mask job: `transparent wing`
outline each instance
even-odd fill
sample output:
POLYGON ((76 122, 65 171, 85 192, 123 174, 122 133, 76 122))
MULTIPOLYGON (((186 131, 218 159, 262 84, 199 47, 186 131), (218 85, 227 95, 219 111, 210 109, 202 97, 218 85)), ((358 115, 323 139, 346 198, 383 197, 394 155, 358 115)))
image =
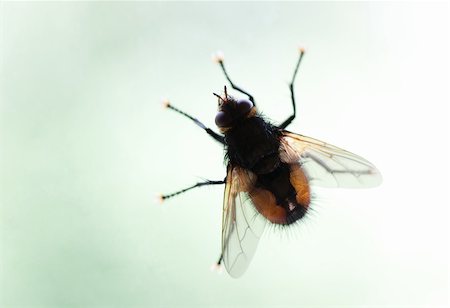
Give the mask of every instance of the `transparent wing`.
POLYGON ((222 228, 222 250, 223 262, 227 271, 232 277, 236 278, 240 276, 244 273, 252 259, 257 247, 259 239, 263 233, 266 221, 256 210, 248 194, 255 180, 255 176, 249 171, 238 167, 234 167, 230 164, 228 167, 224 197, 222 228))
POLYGON ((378 186, 382 181, 381 175, 375 166, 365 159, 355 154, 318 140, 286 131, 283 131, 282 143, 280 151, 280 157, 282 161, 291 163, 299 161, 309 180, 310 184, 325 187, 365 188, 378 186))

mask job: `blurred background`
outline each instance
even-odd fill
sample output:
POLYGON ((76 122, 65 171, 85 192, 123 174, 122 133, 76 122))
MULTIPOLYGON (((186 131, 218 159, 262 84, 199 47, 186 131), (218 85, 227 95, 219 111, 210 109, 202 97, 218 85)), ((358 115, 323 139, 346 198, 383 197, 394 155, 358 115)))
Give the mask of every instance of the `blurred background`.
POLYGON ((40 2, 28 3, 0 2, 0 307, 204 307, 381 306, 442 306, 448 304, 449 212, 449 6, 447 2, 429 3, 309 3, 229 2, 206 3, 40 2), (179 115, 161 107, 161 97, 169 98, 172 104, 202 120, 213 129, 217 102, 211 92, 221 92, 226 80, 210 55, 219 49, 225 53, 225 63, 234 82, 254 95, 261 111, 278 124, 292 113, 288 86, 301 45, 306 48, 296 85, 298 116, 289 130, 329 142, 371 160, 385 177, 381 187, 364 190, 316 189, 320 201, 303 224, 285 231, 269 227, 246 274, 240 280, 210 272, 210 265, 219 257, 223 186, 197 189, 159 205, 155 196, 189 186, 204 178, 216 180, 225 178, 224 150, 195 125, 179 115))

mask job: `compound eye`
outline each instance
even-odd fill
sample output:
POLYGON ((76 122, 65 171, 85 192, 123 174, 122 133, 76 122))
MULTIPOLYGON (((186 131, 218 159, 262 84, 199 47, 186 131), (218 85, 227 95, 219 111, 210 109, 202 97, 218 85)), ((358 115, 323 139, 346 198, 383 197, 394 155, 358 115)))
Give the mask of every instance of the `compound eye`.
POLYGON ((244 114, 250 111, 253 106, 253 104, 250 100, 246 99, 239 99, 236 104, 237 107, 236 107, 240 114, 244 114))
POLYGON ((227 127, 231 124, 232 120, 229 114, 222 111, 219 111, 216 116, 215 118, 215 122, 218 127, 227 127))

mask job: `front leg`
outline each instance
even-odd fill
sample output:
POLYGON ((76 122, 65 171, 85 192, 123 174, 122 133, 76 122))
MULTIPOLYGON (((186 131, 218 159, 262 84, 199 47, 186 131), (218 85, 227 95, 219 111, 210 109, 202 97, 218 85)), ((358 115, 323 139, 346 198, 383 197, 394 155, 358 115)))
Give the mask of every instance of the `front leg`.
POLYGON ((198 126, 205 130, 207 134, 208 134, 214 139, 220 143, 224 145, 225 145, 225 141, 223 136, 215 132, 209 128, 207 127, 201 122, 197 119, 186 113, 171 105, 169 101, 165 100, 163 103, 165 107, 170 109, 190 119, 198 126))
POLYGON ((215 60, 220 66, 226 78, 234 90, 238 91, 248 96, 249 99, 253 104, 256 108, 256 104, 252 95, 248 93, 248 92, 237 86, 232 82, 225 68, 224 64, 224 60, 222 55, 217 55, 215 59, 215 60))
POLYGON ((285 129, 294 119, 296 115, 296 105, 294 93, 294 89, 293 87, 294 83, 302 58, 304 54, 304 50, 302 47, 300 50, 300 55, 290 84, 289 86, 291 94, 291 97, 293 109, 293 114, 287 119, 279 126, 281 129, 285 129))

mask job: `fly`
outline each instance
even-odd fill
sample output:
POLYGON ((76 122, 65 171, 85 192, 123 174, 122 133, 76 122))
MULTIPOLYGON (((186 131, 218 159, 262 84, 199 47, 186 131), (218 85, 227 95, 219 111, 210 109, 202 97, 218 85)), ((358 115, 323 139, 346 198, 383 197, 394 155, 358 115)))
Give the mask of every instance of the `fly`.
POLYGON ((258 113, 254 97, 232 82, 225 68, 223 58, 218 56, 217 61, 225 77, 233 89, 245 95, 247 98, 236 98, 228 94, 226 85, 222 96, 213 92, 218 101, 218 112, 214 120, 220 132, 213 131, 197 119, 175 107, 166 101, 164 106, 190 119, 216 141, 224 145, 226 154, 224 159, 228 162, 225 180, 207 180, 171 194, 161 195, 161 201, 201 186, 225 184, 223 207, 222 230, 222 253, 216 265, 224 264, 227 271, 232 277, 239 277, 245 272, 256 250, 258 242, 267 223, 288 226, 300 221, 308 211, 312 203, 311 186, 327 187, 365 188, 378 186, 382 180, 380 173, 372 163, 359 156, 324 142, 285 130, 296 117, 296 105, 294 91, 294 84, 305 49, 300 49, 299 57, 289 86, 293 111, 292 115, 279 125, 275 125, 269 122, 258 113))

